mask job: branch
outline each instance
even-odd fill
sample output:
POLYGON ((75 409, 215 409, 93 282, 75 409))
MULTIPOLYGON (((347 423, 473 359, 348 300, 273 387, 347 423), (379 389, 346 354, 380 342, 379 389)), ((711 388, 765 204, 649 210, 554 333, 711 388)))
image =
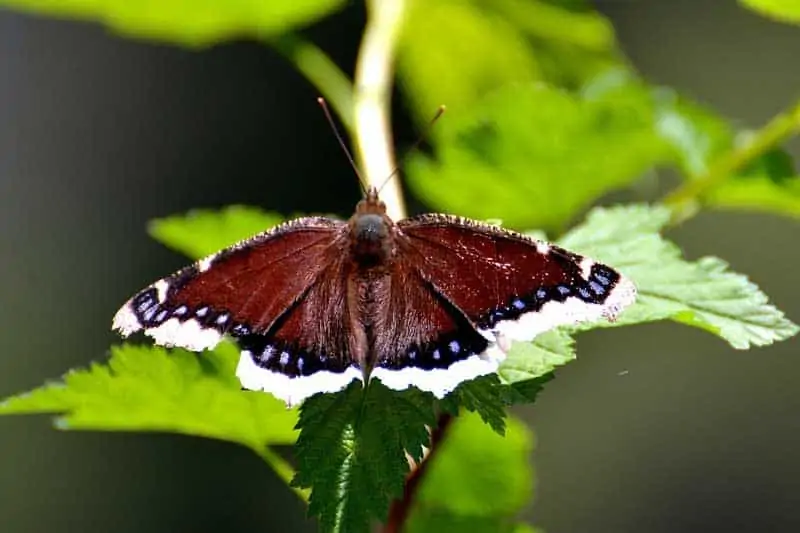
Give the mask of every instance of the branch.
POLYGON ((442 413, 437 422, 437 427, 432 430, 430 444, 427 454, 420 463, 410 471, 406 478, 402 500, 396 500, 392 503, 383 533, 401 533, 410 513, 416 493, 429 464, 453 421, 452 415, 442 413))
MULTIPOLYGON (((394 69, 394 52, 402 25, 406 0, 367 0, 369 15, 356 66, 354 104, 355 102, 356 134, 355 143, 365 181, 365 186, 381 187, 396 168, 390 118, 391 91, 394 69)), ((381 199, 386 203, 389 216, 395 219, 403 218, 406 212, 398 179, 391 179, 381 191, 381 199)))
POLYGON ((323 51, 313 44, 293 34, 285 34, 270 41, 273 47, 291 62, 315 87, 338 116, 348 132, 354 132, 354 110, 353 93, 351 82, 347 76, 323 51))
POLYGON ((672 207, 676 217, 681 217, 687 207, 718 186, 730 177, 767 151, 782 143, 800 130, 800 100, 790 109, 779 114, 754 134, 745 144, 728 152, 714 163, 704 174, 697 178, 686 182, 680 187, 665 197, 663 203, 672 207))

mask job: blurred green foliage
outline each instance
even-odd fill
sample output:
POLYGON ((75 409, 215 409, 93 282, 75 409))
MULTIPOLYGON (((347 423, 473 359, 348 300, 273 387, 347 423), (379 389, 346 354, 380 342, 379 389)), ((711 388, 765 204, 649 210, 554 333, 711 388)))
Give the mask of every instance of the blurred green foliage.
MULTIPOLYGON (((297 413, 268 395, 241 392, 233 371, 238 354, 227 344, 199 356, 160 348, 114 347, 109 362, 67 374, 61 383, 48 385, 0 404, 0 414, 60 413, 59 427, 73 429, 172 431, 238 442, 253 449, 276 469, 284 468, 267 451, 269 445, 292 443, 299 432, 295 486, 311 488, 309 509, 325 531, 369 531, 371 521, 384 518, 393 499, 401 497, 408 466, 404 451, 418 461, 438 412, 475 411, 458 417, 437 449, 417 492, 406 531, 433 531, 533 531, 514 517, 531 495, 532 471, 527 463, 532 435, 515 419, 503 419, 507 405, 533 399, 556 367, 575 359, 573 335, 591 327, 612 327, 668 319, 709 331, 739 349, 768 344, 797 334, 797 328, 749 281, 715 257, 686 261, 677 247, 659 235, 686 203, 713 208, 757 210, 800 217, 800 178, 782 143, 800 129, 800 103, 757 130, 743 130, 710 108, 640 77, 626 59, 609 22, 582 0, 410 0, 397 49, 398 83, 415 120, 422 125, 442 103, 451 113, 432 130, 430 154, 414 153, 406 168, 411 189, 432 208, 483 219, 500 218, 508 227, 549 232, 563 246, 622 269, 639 287, 639 301, 613 324, 602 323, 548 332, 529 344, 515 345, 497 376, 464 384, 441 403, 416 390, 395 393, 376 382, 365 388, 354 384, 341 394, 312 396, 297 413), (592 205, 637 182, 644 174, 660 177, 664 168, 679 175, 681 186, 657 206, 635 205, 591 210, 579 226, 569 229, 592 205)), ((53 15, 99 20, 122 34, 194 46, 249 36, 274 44, 325 94, 350 128, 354 90, 333 63, 295 31, 343 6, 338 0, 152 2, 0 0, 0 4, 53 15)), ((280 218, 252 207, 235 206, 219 211, 201 211, 152 222, 150 232, 157 240, 195 259, 278 224, 280 218)), ((797 1, 741 0, 742 4, 774 19, 800 22, 797 1)))
POLYGON ((341 0, 161 0, 157 2, 150 0, 0 0, 0 4, 29 12, 45 14, 53 16, 100 21, 112 29, 125 35, 144 39, 168 41, 187 46, 202 46, 228 39, 239 39, 245 37, 260 38, 272 36, 310 24, 340 8, 345 3, 341 0))
POLYGON ((588 97, 542 84, 509 85, 476 102, 461 114, 445 120, 436 137, 436 152, 433 158, 422 155, 414 156, 408 163, 409 184, 429 202, 445 212, 454 212, 480 219, 502 216, 504 225, 520 229, 536 228, 561 231, 569 221, 604 193, 631 183, 656 164, 666 160, 669 154, 668 144, 655 132, 651 102, 637 93, 621 90, 588 97))
POLYGON ((789 23, 800 24, 800 1, 796 0, 740 0, 741 4, 763 15, 776 20, 789 23))
POLYGON ((439 531, 484 532, 489 533, 518 531, 517 516, 532 496, 533 472, 529 463, 533 445, 532 435, 523 423, 510 416, 505 435, 501 437, 488 431, 484 423, 476 415, 464 414, 456 419, 448 429, 447 436, 436 450, 436 458, 427 465, 423 483, 415 498, 407 529, 411 533, 419 533, 439 531))

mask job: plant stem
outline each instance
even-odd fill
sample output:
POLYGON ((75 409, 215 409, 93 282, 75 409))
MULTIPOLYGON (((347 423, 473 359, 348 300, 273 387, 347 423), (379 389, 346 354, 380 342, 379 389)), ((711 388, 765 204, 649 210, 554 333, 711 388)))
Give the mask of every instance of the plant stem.
POLYGON ((394 53, 402 25, 406 0, 367 0, 367 6, 369 14, 356 66, 354 99, 356 127, 355 132, 355 143, 366 186, 382 187, 381 198, 387 206, 387 212, 390 217, 397 219, 405 217, 405 210, 399 180, 394 179, 382 186, 396 168, 390 119, 390 105, 394 66, 394 53))
POLYGON ((431 429, 431 437, 427 455, 407 475, 402 499, 396 500, 392 503, 383 533, 401 533, 413 505, 416 493, 429 464, 451 425, 454 420, 450 414, 441 414, 438 419, 436 427, 431 429))
POLYGON ((319 48, 313 44, 293 34, 285 34, 270 41, 274 48, 287 58, 316 88, 335 112, 349 133, 354 131, 354 107, 352 83, 346 74, 319 48))
POLYGON ((309 491, 295 487, 291 483, 295 475, 295 469, 286 461, 266 445, 261 447, 253 447, 254 451, 273 469, 280 479, 284 481, 299 498, 307 504, 309 501, 309 491))
POLYGON ((719 159, 702 175, 685 183, 664 198, 663 203, 672 207, 675 214, 680 217, 686 207, 691 204, 700 200, 702 196, 717 187, 738 171, 767 151, 782 143, 800 130, 800 101, 797 101, 791 108, 777 115, 751 137, 745 144, 730 151, 719 159))

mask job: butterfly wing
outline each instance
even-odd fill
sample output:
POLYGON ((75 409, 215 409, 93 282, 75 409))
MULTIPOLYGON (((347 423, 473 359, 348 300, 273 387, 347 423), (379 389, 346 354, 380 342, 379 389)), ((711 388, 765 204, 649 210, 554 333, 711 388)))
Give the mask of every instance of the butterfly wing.
POLYGON ((537 335, 560 325, 569 325, 602 318, 612 319, 635 299, 636 291, 632 282, 610 267, 552 245, 532 239, 520 234, 467 219, 443 215, 425 215, 398 222, 398 244, 405 255, 416 258, 414 263, 422 277, 462 311, 480 331, 496 335, 502 346, 506 340, 531 340, 537 335))
POLYGON ((379 379, 389 388, 403 390, 412 385, 442 397, 464 381, 495 372, 503 354, 491 346, 489 340, 472 325, 471 320, 416 270, 412 262, 402 256, 392 263, 390 274, 374 290, 386 304, 380 307, 382 311, 373 327, 375 332, 374 351, 377 356, 371 376, 379 379))
POLYGON ((196 351, 214 347, 226 333, 240 337, 269 331, 282 315, 302 298, 325 268, 329 267, 338 250, 336 244, 343 236, 343 223, 322 217, 310 217, 288 222, 201 260, 149 286, 128 300, 114 317, 113 328, 125 337, 141 329, 158 344, 182 347, 196 351))
POLYGON ((363 371, 353 357, 352 340, 357 328, 347 303, 347 268, 343 254, 332 252, 326 266, 303 294, 302 298, 295 301, 266 331, 241 335, 237 340, 242 350, 237 374, 244 388, 269 392, 291 405, 298 404, 311 395, 321 392, 333 392, 343 389, 354 379, 361 379, 363 371))

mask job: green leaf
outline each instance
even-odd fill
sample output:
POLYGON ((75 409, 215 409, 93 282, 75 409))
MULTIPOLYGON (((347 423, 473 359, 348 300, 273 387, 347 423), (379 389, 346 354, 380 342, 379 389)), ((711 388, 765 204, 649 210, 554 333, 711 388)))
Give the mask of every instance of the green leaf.
POLYGON ((505 433, 506 406, 511 404, 511 390, 500 383, 497 375, 488 375, 461 384, 450 394, 440 401, 442 409, 454 415, 458 414, 460 407, 476 413, 480 418, 500 435, 505 433))
POLYGON ((796 218, 800 218, 800 175, 794 176, 790 179, 778 184, 768 176, 760 175, 752 175, 730 179, 717 189, 710 192, 707 199, 710 204, 720 209, 728 209, 740 211, 765 211, 796 218))
POLYGON ((412 0, 409 6, 398 47, 398 71, 400 84, 418 118, 426 122, 440 105, 446 104, 454 116, 470 108, 473 103, 489 92, 511 82, 533 81, 540 78, 537 63, 525 38, 514 25, 502 16, 487 9, 482 9, 475 2, 460 0, 412 0))
POLYGON ((593 10, 574 11, 548 2, 534 0, 478 0, 482 8, 495 10, 508 20, 515 21, 517 28, 528 36, 548 41, 558 42, 594 51, 605 52, 613 51, 617 46, 613 27, 609 20, 593 10))
POLYGON ((500 366, 498 375, 502 383, 511 384, 519 384, 540 378, 549 374, 557 367, 570 362, 575 359, 574 340, 562 329, 555 329, 537 336, 532 343, 514 343, 506 359, 500 366))
POLYGON ((62 429, 120 431, 152 431, 180 433, 229 441, 247 446, 260 454, 267 445, 293 443, 297 435, 294 426, 297 420, 297 413, 286 408, 284 403, 267 394, 241 391, 234 372, 239 353, 231 344, 223 344, 214 350, 197 355, 183 350, 125 345, 112 347, 110 360, 105 364, 94 363, 89 369, 70 371, 60 383, 53 383, 6 400, 0 406, 0 414, 56 413, 60 415, 56 425, 62 429))
POLYGON ((766 17, 783 22, 796 24, 800 24, 800 0, 740 0, 740 3, 746 7, 766 17))
POLYGON ((784 314, 768 303, 768 298, 743 275, 730 272, 726 264, 718 258, 706 257, 693 262, 684 260, 678 247, 657 234, 670 219, 670 211, 664 207, 629 206, 609 209, 594 209, 584 223, 573 230, 560 241, 561 245, 617 267, 634 281, 639 291, 637 302, 623 313, 615 323, 599 322, 588 327, 607 327, 666 319, 670 319, 707 330, 721 337, 738 349, 764 345, 789 338, 798 332, 798 327, 786 318, 784 314))
POLYGON ((345 3, 341 0, 191 0, 162 0, 158 2, 139 0, 0 0, 0 5, 10 7, 24 11, 66 18, 97 21, 124 35, 151 40, 163 40, 191 46, 207 45, 215 42, 250 37, 256 38, 276 35, 311 23, 338 9, 345 3))
POLYGON ((424 467, 423 475, 405 531, 416 533, 444 531, 457 531, 467 533, 512 532, 521 530, 514 518, 532 497, 533 474, 530 461, 533 445, 533 436, 523 423, 513 417, 509 417, 506 435, 502 438, 490 430, 477 416, 465 414, 454 421, 424 467))
POLYGON ((656 111, 656 125, 658 133, 672 146, 678 167, 686 178, 695 179, 708 171, 711 163, 722 154, 732 148, 735 135, 730 124, 723 118, 712 111, 679 96, 669 89, 662 89, 657 96, 658 103, 656 111))
POLYGON ((544 85, 525 84, 506 87, 442 124, 433 159, 417 153, 408 163, 409 183, 420 197, 435 208, 479 219, 501 216, 508 227, 559 229, 597 198, 611 190, 629 185, 644 172, 668 157, 668 146, 654 130, 652 100, 646 92, 627 90, 610 90, 600 94, 575 95, 544 85), (531 209, 536 205, 545 205, 547 209, 531 209))
MULTIPOLYGON (((578 87, 587 79, 608 68, 623 63, 610 21, 581 2, 570 2, 581 6, 578 10, 555 2, 538 0, 441 0, 434 2, 416 0, 411 2, 398 48, 398 72, 404 95, 410 101, 413 114, 420 123, 426 123, 438 105, 446 104, 452 116, 457 116, 491 93, 509 84, 542 80, 563 87, 578 87)), ((438 127, 431 135, 438 136, 438 127)))
POLYGON ((199 259, 256 234, 265 231, 282 222, 282 218, 278 214, 264 212, 254 207, 234 205, 220 210, 194 210, 185 215, 178 215, 151 221, 148 228, 149 232, 153 238, 171 248, 195 259, 199 259))
MULTIPOLYGON (((748 141, 750 134, 746 132, 736 132, 732 125, 712 111, 675 95, 672 91, 665 90, 660 92, 660 104, 657 111, 657 128, 660 135, 673 147, 678 167, 686 180, 700 179, 721 156, 748 141)), ((745 168, 738 171, 708 193, 702 200, 712 208, 746 211, 762 211, 800 218, 800 182, 791 157, 787 152, 778 147, 762 155, 745 168)))
POLYGON ((389 390, 377 380, 372 380, 366 389, 359 383, 354 383, 342 393, 314 395, 302 404, 298 426, 301 432, 295 448, 298 470, 293 485, 312 488, 308 513, 318 517, 323 532, 369 532, 372 520, 385 520, 390 502, 402 495, 405 476, 409 468, 406 452, 418 462, 422 456, 422 448, 430 441, 425 425, 433 427, 435 423, 432 395, 414 389, 398 392, 389 390))

